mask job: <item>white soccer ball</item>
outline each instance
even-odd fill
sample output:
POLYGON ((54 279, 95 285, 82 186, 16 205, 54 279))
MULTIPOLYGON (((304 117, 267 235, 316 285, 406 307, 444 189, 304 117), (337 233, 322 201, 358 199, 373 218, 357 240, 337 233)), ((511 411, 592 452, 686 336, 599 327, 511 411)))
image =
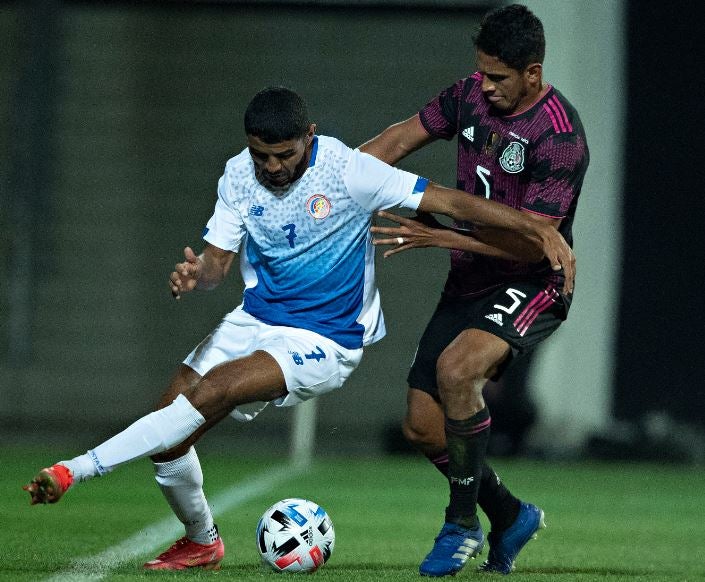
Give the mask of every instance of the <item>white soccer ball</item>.
POLYGON ((329 558, 334 548, 335 534, 331 520, 324 509, 312 501, 296 498, 279 501, 266 510, 260 519, 256 530, 257 547, 264 564, 279 572, 313 572, 323 565, 329 558))

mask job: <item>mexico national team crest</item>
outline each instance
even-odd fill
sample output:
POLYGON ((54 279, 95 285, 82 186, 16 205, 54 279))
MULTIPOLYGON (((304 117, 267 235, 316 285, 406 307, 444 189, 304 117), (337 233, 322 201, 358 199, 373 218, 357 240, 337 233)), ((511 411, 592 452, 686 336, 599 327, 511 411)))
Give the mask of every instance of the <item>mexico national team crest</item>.
POLYGON ((524 168, 525 155, 524 146, 520 142, 512 141, 503 151, 499 161, 502 168, 507 172, 512 174, 521 172, 524 168))
POLYGON ((307 201, 307 212, 315 219, 325 219, 330 214, 331 208, 331 203, 325 195, 321 194, 313 194, 307 201))

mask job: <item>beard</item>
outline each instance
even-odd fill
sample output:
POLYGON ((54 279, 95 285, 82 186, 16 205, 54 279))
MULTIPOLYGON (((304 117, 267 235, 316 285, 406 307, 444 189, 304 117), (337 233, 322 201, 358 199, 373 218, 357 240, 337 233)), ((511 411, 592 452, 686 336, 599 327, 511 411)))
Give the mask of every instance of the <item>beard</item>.
POLYGON ((255 175, 257 179, 265 188, 275 190, 283 190, 288 189, 290 185, 298 180, 305 172, 308 166, 310 156, 305 154, 297 165, 290 171, 285 168, 274 174, 269 174, 260 166, 256 166, 255 171, 255 175))

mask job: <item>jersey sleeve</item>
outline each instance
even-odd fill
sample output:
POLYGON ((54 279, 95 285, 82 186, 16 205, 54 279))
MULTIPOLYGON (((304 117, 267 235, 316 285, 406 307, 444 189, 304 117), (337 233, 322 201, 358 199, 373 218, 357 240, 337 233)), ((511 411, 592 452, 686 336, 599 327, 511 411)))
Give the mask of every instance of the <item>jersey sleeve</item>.
POLYGON ((587 147, 584 138, 579 134, 568 135, 558 134, 549 137, 537 146, 533 154, 530 181, 522 205, 523 210, 553 218, 564 218, 580 190, 588 166, 589 158, 587 147))
POLYGON ((244 223, 239 213, 233 208, 231 203, 232 199, 227 171, 218 181, 218 196, 213 214, 209 220, 203 232, 203 240, 223 250, 238 251, 242 240, 246 233, 244 223))
POLYGON ((415 210, 419 205, 428 181, 412 173, 391 166, 370 155, 356 149, 351 151, 351 155, 345 170, 343 179, 347 190, 351 197, 362 207, 371 212, 399 206, 415 210))
POLYGON ((428 103, 419 113, 419 117, 422 124, 428 133, 435 137, 447 140, 453 139, 458 132, 459 104, 462 93, 463 93, 464 81, 462 80, 444 90, 428 103))

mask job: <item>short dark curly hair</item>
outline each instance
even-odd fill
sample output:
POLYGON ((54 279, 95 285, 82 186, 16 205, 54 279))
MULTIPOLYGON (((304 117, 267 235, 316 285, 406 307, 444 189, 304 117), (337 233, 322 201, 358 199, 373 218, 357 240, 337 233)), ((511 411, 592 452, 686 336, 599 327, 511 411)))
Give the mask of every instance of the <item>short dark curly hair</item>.
POLYGON ((476 49, 496 58, 515 70, 522 71, 531 63, 543 63, 545 52, 545 40, 543 26, 541 22, 525 5, 513 4, 495 10, 489 13, 483 18, 478 32, 473 38, 476 49))
POLYGON ((266 143, 272 144, 300 138, 307 134, 310 124, 307 108, 305 103, 301 96, 294 91, 285 87, 276 86, 263 89, 254 96, 247 107, 244 117, 244 125, 246 134, 256 136, 266 143))

